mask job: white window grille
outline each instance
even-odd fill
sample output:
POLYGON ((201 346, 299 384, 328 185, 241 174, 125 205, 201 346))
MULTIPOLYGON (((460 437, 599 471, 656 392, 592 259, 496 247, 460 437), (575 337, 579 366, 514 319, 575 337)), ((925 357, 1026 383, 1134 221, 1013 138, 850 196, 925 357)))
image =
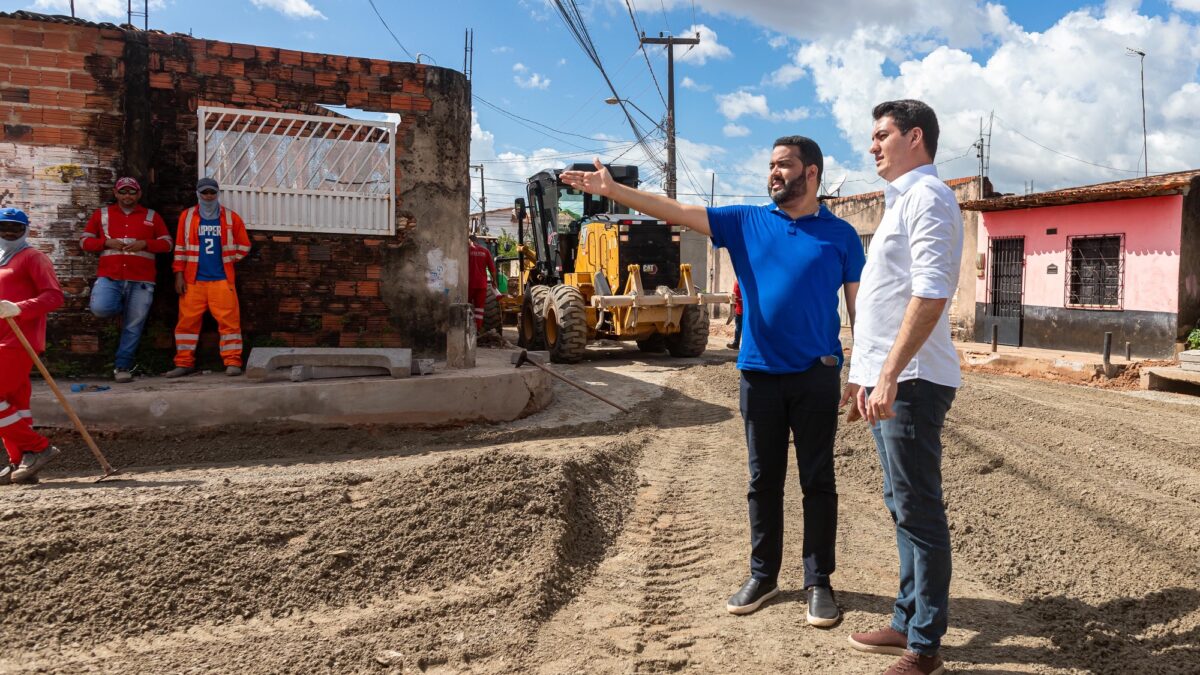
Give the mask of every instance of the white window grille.
POLYGON ((198 155, 199 175, 212 177, 220 183, 222 204, 239 212, 249 229, 278 231, 374 235, 395 234, 395 125, 390 122, 374 122, 344 118, 206 107, 199 108, 198 155))

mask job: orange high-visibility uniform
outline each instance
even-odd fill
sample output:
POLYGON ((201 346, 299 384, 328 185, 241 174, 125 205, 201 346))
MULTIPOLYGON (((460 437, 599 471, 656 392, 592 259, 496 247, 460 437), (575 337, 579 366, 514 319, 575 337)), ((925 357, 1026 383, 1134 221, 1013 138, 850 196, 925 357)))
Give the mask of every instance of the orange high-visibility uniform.
POLYGON ((197 272, 200 255, 199 227, 201 218, 197 208, 193 207, 181 214, 178 225, 173 270, 185 274, 186 291, 179 301, 179 317, 175 333, 177 350, 174 362, 177 367, 193 368, 202 319, 207 309, 217 321, 220 338, 220 353, 225 366, 241 366, 242 342, 239 307, 235 285, 234 264, 246 256, 250 249, 250 241, 243 221, 237 213, 224 207, 220 207, 221 251, 225 279, 220 281, 197 281, 197 272))

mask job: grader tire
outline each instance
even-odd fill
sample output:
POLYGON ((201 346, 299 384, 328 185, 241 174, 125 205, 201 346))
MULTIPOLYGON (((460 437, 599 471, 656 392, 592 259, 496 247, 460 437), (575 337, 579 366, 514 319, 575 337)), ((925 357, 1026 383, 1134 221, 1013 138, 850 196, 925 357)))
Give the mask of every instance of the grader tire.
POLYGON ((489 288, 488 297, 485 303, 482 332, 484 333, 495 332, 499 335, 502 331, 502 313, 498 298, 494 293, 492 289, 489 288))
POLYGON ((667 351, 667 349, 664 335, 656 333, 647 338, 641 340, 637 340, 638 349, 642 352, 649 353, 661 353, 667 351))
POLYGON ((705 307, 697 305, 691 305, 684 308, 680 324, 680 332, 666 336, 666 343, 667 349, 672 356, 682 358, 697 357, 703 354, 707 346, 709 331, 709 317, 705 307))
POLYGON ((545 328, 546 346, 550 353, 551 361, 557 363, 575 363, 582 360, 587 344, 587 329, 586 314, 583 297, 578 288, 564 285, 551 288, 545 315, 545 328))
POLYGON ((545 339, 544 316, 550 293, 549 286, 533 286, 528 288, 518 319, 518 346, 526 349, 537 350, 545 348, 545 339))

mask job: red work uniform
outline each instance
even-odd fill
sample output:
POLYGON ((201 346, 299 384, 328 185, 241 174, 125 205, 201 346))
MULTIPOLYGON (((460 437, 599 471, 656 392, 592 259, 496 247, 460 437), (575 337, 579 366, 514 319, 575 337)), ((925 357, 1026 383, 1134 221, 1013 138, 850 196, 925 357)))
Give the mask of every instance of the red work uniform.
MULTIPOLYGON (((30 406, 31 388, 30 371, 33 364, 31 359, 6 321, 0 321, 0 435, 12 464, 19 464, 24 452, 39 452, 50 446, 48 439, 34 431, 30 406)), ((14 320, 35 351, 39 353, 45 349, 46 315, 64 304, 64 297, 50 260, 44 253, 31 247, 18 253, 0 268, 0 299, 16 303, 22 312, 14 320)))
POLYGON ((170 252, 173 245, 171 237, 162 219, 158 214, 139 205, 128 214, 115 204, 95 210, 88 221, 80 241, 83 251, 100 253, 97 276, 119 281, 133 281, 151 283, 156 281, 155 254, 170 252), (130 252, 104 248, 107 239, 145 240, 147 245, 142 251, 130 252))
POLYGON ((175 366, 187 368, 195 367, 195 356, 203 315, 208 310, 217 321, 220 338, 220 353, 225 366, 240 366, 243 347, 240 320, 240 308, 236 292, 234 264, 244 258, 251 249, 250 241, 242 218, 235 212, 222 206, 218 215, 221 264, 225 278, 217 281, 196 280, 201 256, 199 229, 202 223, 198 208, 188 208, 179 217, 173 270, 184 274, 186 292, 179 298, 179 317, 175 332, 176 347, 175 366))
POLYGON ((493 259, 488 249, 475 242, 470 242, 469 253, 469 296, 474 308, 474 316, 477 330, 482 330, 486 303, 489 290, 488 276, 489 272, 493 279, 497 278, 497 274, 493 259))

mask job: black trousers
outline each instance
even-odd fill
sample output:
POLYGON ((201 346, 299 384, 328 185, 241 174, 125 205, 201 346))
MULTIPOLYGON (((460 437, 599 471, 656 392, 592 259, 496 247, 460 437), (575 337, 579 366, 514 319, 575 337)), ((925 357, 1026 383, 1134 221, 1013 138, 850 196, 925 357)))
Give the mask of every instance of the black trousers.
POLYGON ((751 575, 758 580, 776 581, 783 560, 784 493, 789 447, 789 433, 793 437, 800 484, 803 494, 804 533, 803 538, 804 586, 828 586, 834 570, 837 522, 837 498, 833 457, 840 393, 840 368, 818 364, 801 373, 781 375, 742 371, 740 405, 745 424, 748 451, 749 479, 748 497, 751 538, 751 575))

